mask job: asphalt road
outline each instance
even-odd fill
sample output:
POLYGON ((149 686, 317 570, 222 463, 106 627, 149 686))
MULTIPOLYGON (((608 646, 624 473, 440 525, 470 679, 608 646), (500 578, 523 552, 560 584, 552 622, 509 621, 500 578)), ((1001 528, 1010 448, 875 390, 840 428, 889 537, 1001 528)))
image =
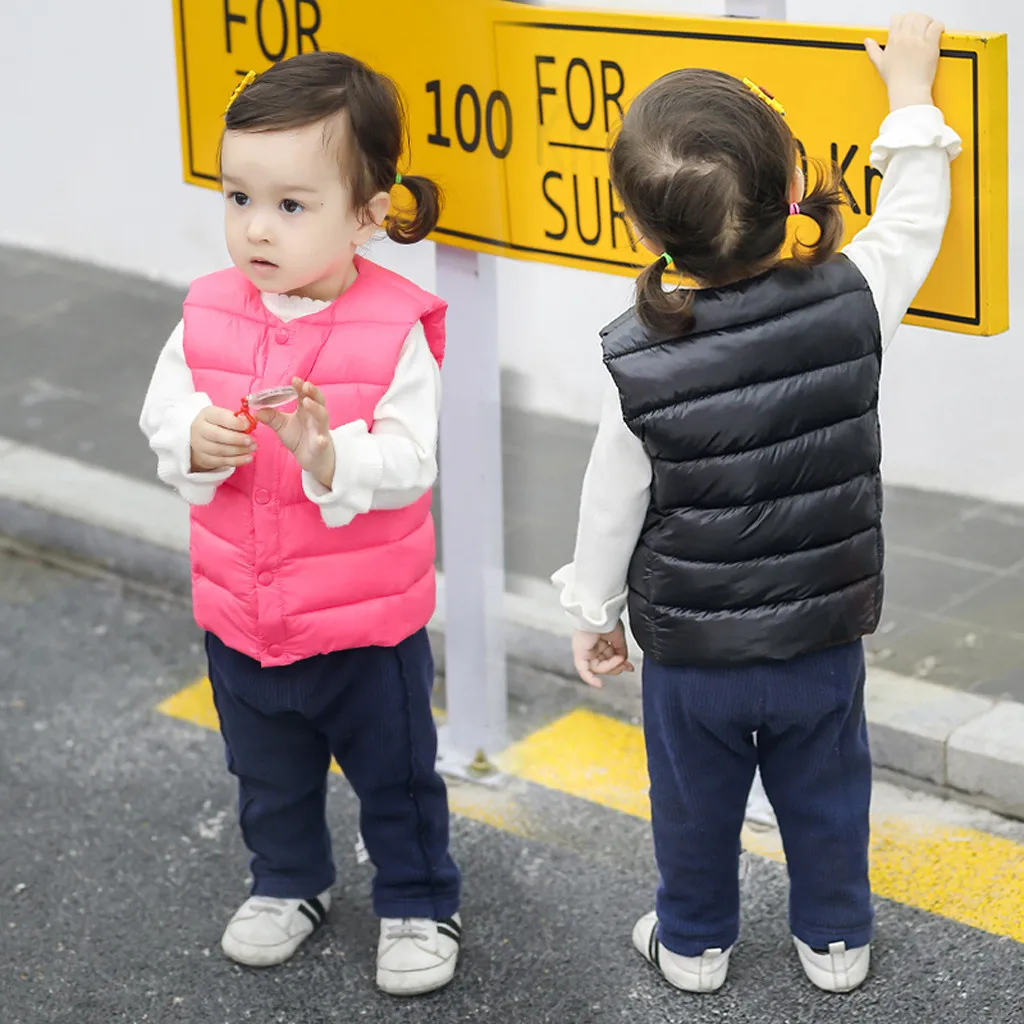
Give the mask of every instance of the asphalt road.
MULTIPOLYGON (((377 930, 368 902, 370 875, 352 854, 357 808, 343 780, 334 779, 330 806, 341 875, 328 925, 290 963, 266 973, 243 969, 223 959, 217 946, 223 925, 245 894, 246 857, 234 823, 234 791, 217 734, 157 713, 155 705, 202 673, 199 638, 184 604, 109 579, 53 567, 0 548, 0 1020, 5 1024, 106 1024, 136 1022, 319 1024, 323 1022, 489 1021, 504 1024, 609 1024, 620 1021, 752 1024, 922 1024, 1024 1024, 1024 946, 897 904, 879 900, 875 971, 864 989, 850 996, 825 996, 805 982, 788 941, 783 867, 757 859, 744 886, 744 932, 726 988, 715 996, 691 997, 671 990, 630 948, 632 921, 651 906, 655 879, 647 824, 634 818, 527 783, 515 783, 515 818, 501 813, 502 794, 493 795, 495 812, 455 818, 452 843, 465 872, 465 948, 457 980, 446 993, 403 1003, 378 994, 373 985, 373 955, 377 930)), ((546 680, 520 680, 514 726, 521 733, 573 696, 546 680)))

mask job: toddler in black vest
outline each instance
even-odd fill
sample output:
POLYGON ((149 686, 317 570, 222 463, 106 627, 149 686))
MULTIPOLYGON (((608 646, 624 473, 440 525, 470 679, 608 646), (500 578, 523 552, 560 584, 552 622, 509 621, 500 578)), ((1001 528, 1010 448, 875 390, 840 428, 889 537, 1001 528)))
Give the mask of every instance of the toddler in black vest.
POLYGON ((572 641, 576 668, 587 683, 631 669, 621 617, 628 601, 630 626, 644 654, 643 696, 655 849, 661 877, 656 910, 636 923, 633 943, 675 987, 712 992, 724 983, 739 921, 738 858, 746 798, 758 767, 782 831, 791 881, 790 924, 802 966, 812 983, 828 991, 854 990, 868 974, 873 914, 868 869, 871 766, 865 717, 863 636, 876 629, 881 608, 883 559, 878 392, 881 356, 939 253, 950 201, 950 162, 961 146, 931 98, 943 26, 923 15, 895 18, 885 51, 869 39, 867 51, 888 87, 891 110, 872 149, 872 163, 885 174, 873 220, 843 251, 842 183, 836 167, 819 166, 811 191, 781 104, 753 83, 711 70, 687 69, 664 76, 639 95, 627 113, 610 155, 612 178, 642 243, 659 257, 639 276, 636 306, 602 331, 604 358, 612 379, 583 490, 575 560, 554 576, 578 631, 572 641), (813 220, 818 240, 784 251, 792 217, 801 235, 813 220), (689 287, 668 288, 667 275, 681 274, 689 287))

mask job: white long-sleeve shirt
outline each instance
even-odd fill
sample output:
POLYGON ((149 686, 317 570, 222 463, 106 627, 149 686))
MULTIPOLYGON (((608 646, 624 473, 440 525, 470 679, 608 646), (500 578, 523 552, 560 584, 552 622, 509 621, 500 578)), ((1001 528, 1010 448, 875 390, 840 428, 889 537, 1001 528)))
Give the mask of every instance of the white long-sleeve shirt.
MULTIPOLYGON (((392 383, 376 407, 373 425, 369 430, 361 419, 331 430, 337 462, 332 487, 325 489, 310 473, 302 472, 302 483, 307 498, 319 506, 323 520, 328 527, 344 527, 358 515, 374 509, 398 509, 414 503, 433 486, 437 475, 436 456, 441 389, 439 368, 429 348, 422 325, 415 324, 403 346, 392 383)), ((179 323, 161 351, 143 406, 140 425, 158 459, 158 477, 179 492, 188 503, 202 506, 212 501, 217 487, 235 471, 231 469, 211 472, 191 472, 190 428, 197 414, 212 403, 208 395, 195 390, 192 375, 185 359, 183 323, 179 323)), ((285 322, 323 310, 329 303, 299 297, 262 292, 261 298, 269 311, 285 322)))
MULTIPOLYGON (((887 347, 931 269, 940 248, 950 207, 950 161, 960 153, 961 141, 935 106, 912 106, 895 111, 886 118, 871 151, 871 164, 884 173, 875 214, 844 250, 866 280, 878 311, 883 347, 887 347)), ((552 581, 561 588, 561 604, 578 630, 608 633, 622 617, 627 600, 627 574, 649 506, 652 464, 641 442, 624 423, 618 391, 609 378, 603 402, 599 428, 583 483, 574 561, 554 574, 552 581)))

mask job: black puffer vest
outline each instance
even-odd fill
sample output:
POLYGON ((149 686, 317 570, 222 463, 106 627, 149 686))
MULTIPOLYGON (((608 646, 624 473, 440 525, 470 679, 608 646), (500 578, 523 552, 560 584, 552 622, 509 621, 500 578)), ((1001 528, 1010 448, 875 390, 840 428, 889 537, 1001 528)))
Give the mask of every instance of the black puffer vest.
POLYGON ((840 256, 813 270, 783 267, 731 286, 698 292, 694 303, 695 327, 683 336, 665 338, 647 330, 631 310, 602 331, 605 362, 619 389, 625 421, 642 442, 654 465, 650 509, 629 573, 631 627, 645 653, 662 664, 721 666, 787 659, 862 637, 877 628, 882 601, 881 452, 877 410, 881 347, 877 310, 864 278, 850 261, 840 256))

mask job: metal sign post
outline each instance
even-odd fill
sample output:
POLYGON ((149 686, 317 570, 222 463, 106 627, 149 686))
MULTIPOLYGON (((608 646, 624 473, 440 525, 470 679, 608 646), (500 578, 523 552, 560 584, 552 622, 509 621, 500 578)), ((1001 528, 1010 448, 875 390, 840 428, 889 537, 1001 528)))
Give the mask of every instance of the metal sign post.
POLYGON ((442 535, 443 539, 447 721, 440 731, 439 769, 444 773, 485 781, 496 776, 488 757, 506 746, 507 698, 503 607, 504 565, 500 371, 498 337, 496 257, 440 244, 436 245, 437 293, 449 302, 443 400, 440 430, 442 535))

